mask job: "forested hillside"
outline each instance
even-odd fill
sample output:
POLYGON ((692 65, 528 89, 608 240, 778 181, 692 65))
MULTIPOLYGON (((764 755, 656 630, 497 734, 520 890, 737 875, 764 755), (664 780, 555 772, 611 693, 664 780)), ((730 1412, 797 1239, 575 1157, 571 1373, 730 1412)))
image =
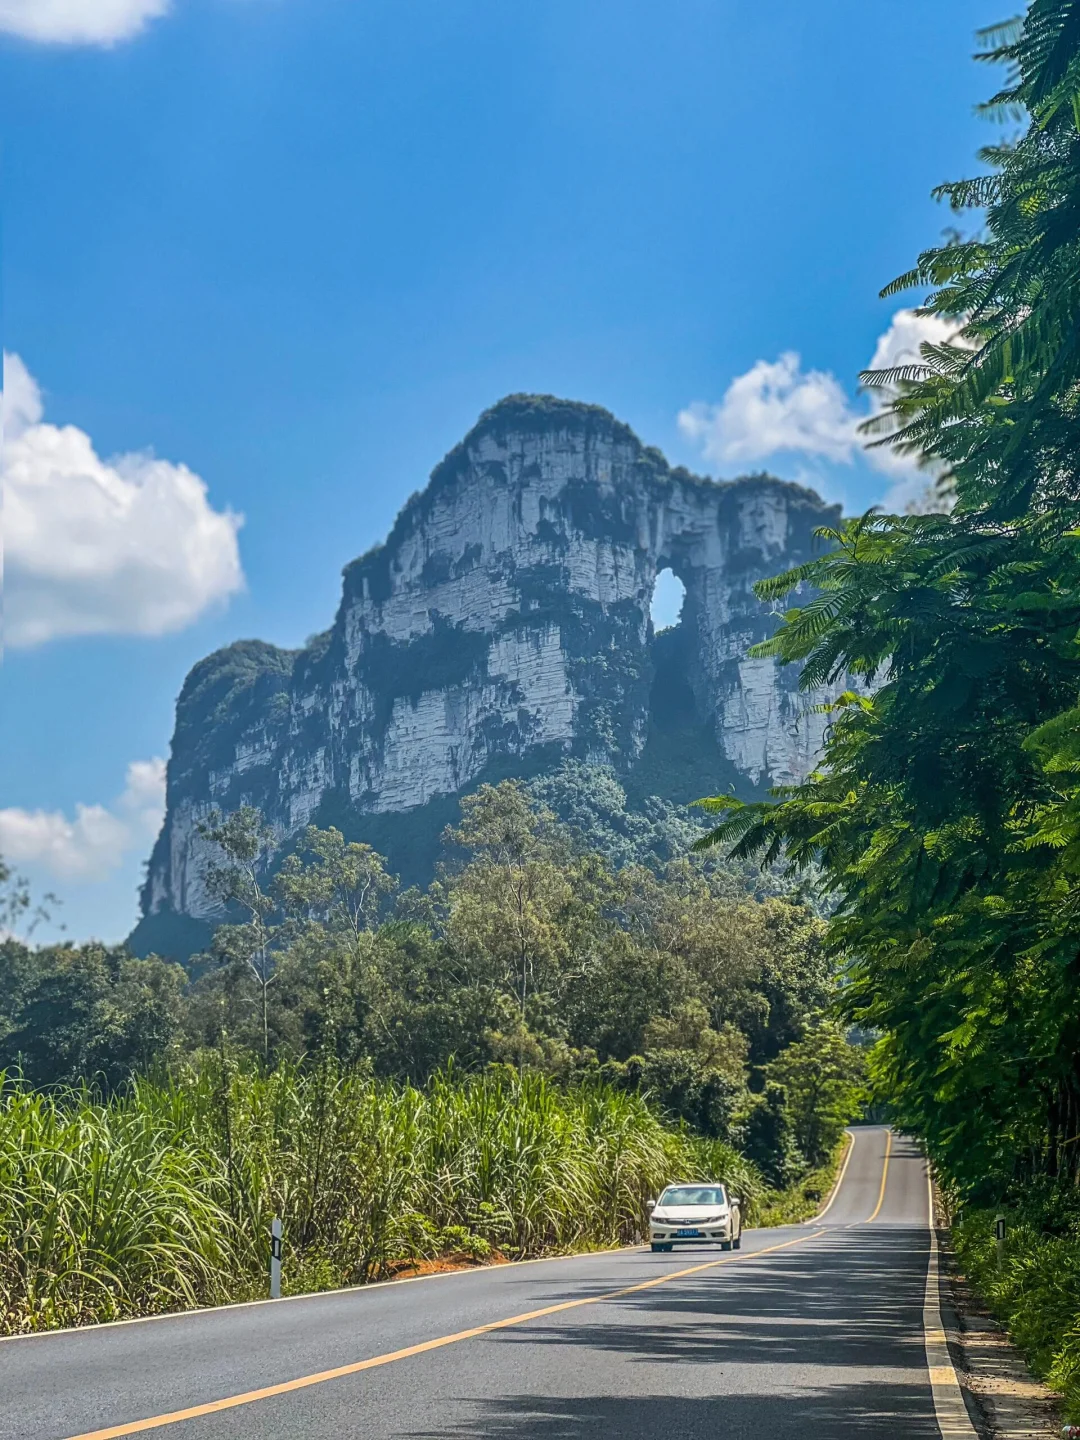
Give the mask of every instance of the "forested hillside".
POLYGON ((964 1213, 960 1245, 1042 1366, 1080 1402, 1080 1315, 1074 1281, 1080 1260, 1080 527, 1080 9, 1070 0, 1035 0, 1022 20, 987 34, 984 58, 1004 66, 1005 84, 987 108, 1003 125, 982 156, 985 172, 938 191, 969 229, 927 252, 884 293, 919 292, 925 311, 956 326, 951 343, 923 346, 920 363, 863 377, 885 402, 870 430, 875 442, 924 457, 949 513, 863 516, 829 532, 830 552, 756 589, 762 598, 781 601, 807 582, 819 593, 789 610, 780 632, 756 651, 803 665, 803 685, 854 675, 866 683, 834 703, 822 765, 772 806, 713 801, 721 822, 711 838, 740 856, 819 864, 839 899, 826 944, 848 971, 841 1008, 848 1019, 882 1033, 872 1061, 876 1083, 900 1122, 924 1136, 950 1198, 964 1213), (1011 1259, 1002 1276, 983 1263, 990 1244, 986 1206, 1014 1211, 1011 1259))
POLYGON ((653 866, 613 863, 515 781, 466 797, 459 825, 448 832, 443 870, 429 889, 400 891, 375 850, 313 826, 270 883, 261 878, 270 837, 257 811, 239 810, 208 825, 209 882, 232 915, 188 968, 97 946, 31 948, 10 938, 0 948, 0 1062, 37 1086, 93 1082, 115 1092, 132 1073, 226 1056, 265 1067, 327 1060, 401 1082, 422 1083, 443 1066, 472 1072, 497 1062, 564 1080, 601 1079, 649 1096, 668 1116, 745 1149, 774 1183, 785 1183, 826 1156, 837 1139, 858 1061, 826 1016, 834 988, 820 920, 807 907, 777 898, 753 899, 730 867, 679 857, 653 866), (839 1057, 843 1112, 820 1122, 799 1112, 800 1074, 792 1072, 781 1092, 771 1070, 797 1040, 806 1075, 839 1057))
MULTIPOLYGON (((456 1262, 623 1242, 641 1236, 645 1200, 670 1178, 726 1179, 745 1200, 748 1217, 801 1218, 820 1200, 844 1125, 861 1107, 864 1057, 828 1016, 835 985, 819 917, 792 899, 750 896, 739 868, 688 857, 634 863, 633 835, 600 825, 599 837, 627 863, 618 866, 516 781, 467 796, 434 884, 401 892, 374 849, 312 826, 270 882, 263 882, 268 835, 260 813, 246 808, 208 821, 209 883, 230 914, 188 968, 95 945, 34 947, 9 937, 0 949, 0 1163, 0 1330, 24 1330, 263 1293, 269 1216, 284 1215, 293 1290, 351 1283, 449 1254, 456 1262)), ((578 821, 592 811, 578 785, 578 821)))

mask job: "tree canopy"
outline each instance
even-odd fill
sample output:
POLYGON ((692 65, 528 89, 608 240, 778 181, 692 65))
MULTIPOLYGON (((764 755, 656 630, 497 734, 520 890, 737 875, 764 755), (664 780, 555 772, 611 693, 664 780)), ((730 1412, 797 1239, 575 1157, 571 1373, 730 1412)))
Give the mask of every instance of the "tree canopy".
POLYGON ((205 832, 213 847, 205 878, 225 910, 208 950, 184 970, 153 957, 140 961, 102 946, 0 946, 0 1067, 19 1068, 36 1085, 90 1082, 114 1091, 132 1074, 158 1066, 242 1064, 353 1067, 399 1082, 422 1082, 448 1065, 461 1072, 504 1067, 566 1081, 600 1079, 648 1096, 665 1114, 702 1134, 745 1147, 779 1183, 826 1158, 859 1100, 860 1057, 841 1039, 852 1068, 844 1094, 806 1100, 807 1065, 831 1033, 822 1017, 833 997, 833 971, 822 946, 823 923, 805 906, 775 897, 758 901, 738 887, 732 867, 690 858, 617 867, 521 783, 505 782, 463 798, 460 821, 445 834, 446 860, 429 889, 400 891, 378 853, 332 829, 309 828, 276 869, 266 863, 268 832, 257 810, 210 817, 205 832), (823 1108, 820 1126, 797 1119, 808 1107, 823 1108), (786 1158, 775 1162, 778 1135, 786 1158), (789 1056, 783 1075, 772 1067, 789 1056))
POLYGON ((984 57, 1007 66, 1007 82, 987 108, 1020 123, 1019 134, 982 152, 988 172, 939 190, 955 209, 984 211, 979 233, 931 249, 884 293, 929 285, 922 312, 952 318, 958 329, 953 343, 923 346, 920 363, 863 377, 887 396, 872 429, 876 441, 923 457, 952 503, 951 513, 895 516, 870 513, 822 534, 823 554, 757 589, 764 599, 790 602, 778 632, 756 652, 805 663, 802 685, 849 679, 849 689, 834 703, 823 761, 804 784, 779 793, 775 804, 741 806, 725 796, 706 803, 721 820, 705 843, 724 843, 738 856, 819 864, 839 903, 830 927, 829 948, 848 967, 842 1005, 849 1018, 883 1033, 874 1066, 898 1116, 926 1136, 945 1173, 966 1193, 999 1193, 1010 1180, 1038 1172, 1073 1180, 1080 1174, 1080 891, 1080 527, 1080 315, 1080 8, 1068 0, 1035 0, 1022 20, 989 33, 984 57))

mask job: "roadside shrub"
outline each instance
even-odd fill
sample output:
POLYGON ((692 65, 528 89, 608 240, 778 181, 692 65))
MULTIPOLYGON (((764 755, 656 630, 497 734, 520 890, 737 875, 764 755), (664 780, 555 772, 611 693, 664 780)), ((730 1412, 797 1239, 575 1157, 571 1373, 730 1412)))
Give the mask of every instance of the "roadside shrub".
POLYGON ((953 1227, 953 1238, 961 1268, 1026 1356, 1034 1371, 1064 1395, 1068 1419, 1080 1420, 1080 1199, 1072 1189, 1038 1185, 1023 1208, 966 1209, 953 1227), (1006 1214, 1007 1224, 1004 1264, 998 1269, 994 1223, 997 1212, 1006 1214))

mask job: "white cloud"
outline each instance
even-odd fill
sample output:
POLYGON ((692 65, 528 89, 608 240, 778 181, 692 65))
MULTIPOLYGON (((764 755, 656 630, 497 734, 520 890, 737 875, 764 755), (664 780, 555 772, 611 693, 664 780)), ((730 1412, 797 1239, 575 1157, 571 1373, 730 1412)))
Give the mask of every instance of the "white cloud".
POLYGON ((841 384, 829 372, 802 371, 799 354, 787 352, 775 362, 759 360, 750 370, 732 381, 719 405, 696 402, 678 416, 683 433, 701 444, 705 457, 722 463, 749 463, 783 451, 795 451, 843 462, 850 460, 854 444, 850 404, 841 384))
POLYGON ((124 789, 112 806, 77 804, 73 818, 61 811, 0 809, 0 855, 13 864, 39 867, 54 878, 79 881, 100 880, 119 867, 130 850, 144 848, 158 833, 165 811, 165 762, 159 758, 129 764, 124 789))
POLYGON ((40 43, 109 45, 136 36, 149 21, 165 14, 170 7, 170 0, 0 0, 0 31, 40 43))
MULTIPOLYGON (((887 331, 878 340, 868 369, 885 370, 902 365, 921 363, 920 345, 924 342, 939 344, 956 339, 956 325, 936 316, 920 316, 911 310, 900 310, 894 317, 887 331)), ((879 446, 866 451, 867 459, 874 468, 891 479, 893 484, 885 500, 886 507, 894 510, 935 508, 932 471, 919 467, 913 456, 901 454, 890 446, 879 446)), ((871 392, 871 409, 883 406, 886 396, 871 392)))
MULTIPOLYGON (((774 362, 762 360, 732 381, 719 404, 695 402, 681 412, 677 420, 684 435, 699 445, 705 458, 721 465, 756 463, 783 452, 849 465, 862 452, 867 462, 893 482, 884 504, 901 509, 927 492, 932 477, 914 459, 886 447, 868 449, 858 427, 884 403, 881 395, 872 393, 862 405, 857 404, 831 372, 803 370, 799 354, 789 351, 774 362)), ((879 337, 869 368, 884 369, 920 359, 919 347, 922 342, 940 343, 955 336, 956 326, 936 316, 920 316, 910 309, 896 312, 886 332, 879 337)))
POLYGON ((103 461, 82 429, 45 423, 40 389, 17 354, 4 356, 2 488, 4 541, 4 612, 6 639, 12 646, 30 646, 60 637, 110 633, 156 635, 184 628, 210 606, 236 593, 244 584, 236 536, 242 517, 210 507, 205 483, 189 469, 139 452, 103 461))
POLYGON ((879 337, 868 369, 886 369, 906 363, 922 363, 921 348, 922 343, 940 344, 957 338, 957 324, 935 315, 921 315, 911 309, 902 309, 894 315, 887 330, 879 337))

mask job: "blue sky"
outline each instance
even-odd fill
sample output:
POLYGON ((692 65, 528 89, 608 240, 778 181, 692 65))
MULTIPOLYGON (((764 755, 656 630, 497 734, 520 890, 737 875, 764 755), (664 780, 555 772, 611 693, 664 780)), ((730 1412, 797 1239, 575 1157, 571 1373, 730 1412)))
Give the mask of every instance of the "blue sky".
POLYGON ((950 222, 928 196, 932 184, 970 172, 988 131, 972 112, 995 78, 970 62, 974 31, 1005 13, 981 0, 834 1, 818 8, 788 0, 548 0, 536 5, 444 0, 0 0, 0 101, 5 139, 3 308, 8 444, 5 450, 6 652, 0 682, 0 846, 41 889, 61 894, 68 934, 120 939, 133 924, 140 869, 152 839, 176 693, 195 659, 241 635, 294 646, 332 620, 342 565, 384 536, 398 508, 485 407, 512 390, 548 391, 606 405, 675 461, 722 476, 767 467, 857 507, 914 493, 910 477, 877 469, 858 453, 856 376, 884 337, 889 355, 919 337, 876 293, 950 222))

